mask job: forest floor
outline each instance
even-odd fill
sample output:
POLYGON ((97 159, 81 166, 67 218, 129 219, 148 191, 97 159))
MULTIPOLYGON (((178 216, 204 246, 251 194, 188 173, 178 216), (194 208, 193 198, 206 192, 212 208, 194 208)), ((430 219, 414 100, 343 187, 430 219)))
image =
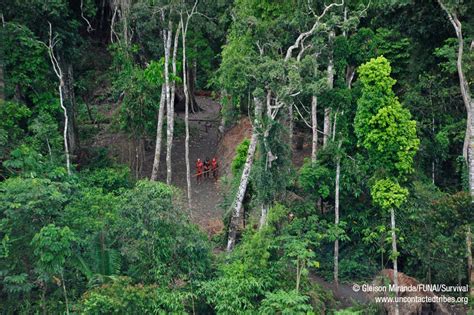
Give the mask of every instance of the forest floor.
MULTIPOLYGON (((222 200, 222 195, 219 181, 215 181, 210 173, 209 178, 204 178, 202 182, 198 184, 195 176, 196 170, 195 164, 198 157, 203 161, 207 158, 211 159, 215 156, 219 141, 219 133, 218 129, 219 123, 220 104, 216 101, 209 97, 203 96, 196 96, 196 100, 201 110, 194 113, 189 112, 190 126, 189 159, 190 160, 192 193, 192 208, 191 217, 192 221, 200 225, 208 234, 212 235, 220 232, 223 228, 222 217, 222 211, 219 206, 222 200)), ((185 152, 185 136, 174 137, 172 152, 172 185, 182 189, 185 196, 187 190, 186 175, 185 152)), ((159 174, 159 179, 166 182, 166 148, 163 146, 162 151, 159 174)), ((145 158, 143 171, 147 174, 151 174, 154 157, 153 154, 146 154, 145 158)), ((175 119, 182 119, 184 122, 184 112, 177 112, 175 119)), ((221 162, 218 156, 218 162, 221 162)))
MULTIPOLYGON (((235 153, 235 149, 244 137, 250 137, 251 125, 248 119, 243 119, 227 132, 221 140, 218 128, 220 123, 220 104, 209 96, 196 96, 196 100, 200 110, 189 114, 190 130, 189 156, 192 178, 192 203, 191 220, 197 224, 211 236, 220 233, 224 227, 223 222, 223 211, 220 207, 223 197, 221 181, 215 181, 212 177, 203 179, 201 183, 197 183, 195 175, 196 171, 195 164, 198 157, 203 161, 207 158, 211 159, 216 155, 219 165, 219 178, 227 172, 235 153)), ((139 167, 135 168, 136 144, 127 135, 120 131, 112 123, 103 124, 100 131, 94 138, 91 146, 98 148, 107 148, 111 157, 118 163, 129 165, 134 172, 139 174, 137 178, 149 178, 153 165, 155 144, 155 139, 146 139, 146 144, 142 154, 143 158, 139 167)), ((186 179, 184 117, 184 112, 175 112, 175 136, 173 140, 172 155, 172 179, 171 184, 181 189, 185 201, 187 188, 186 179)), ((166 182, 166 129, 164 127, 159 170, 159 180, 166 182)), ((103 115, 112 121, 119 108, 119 103, 112 106, 99 105, 103 115)))

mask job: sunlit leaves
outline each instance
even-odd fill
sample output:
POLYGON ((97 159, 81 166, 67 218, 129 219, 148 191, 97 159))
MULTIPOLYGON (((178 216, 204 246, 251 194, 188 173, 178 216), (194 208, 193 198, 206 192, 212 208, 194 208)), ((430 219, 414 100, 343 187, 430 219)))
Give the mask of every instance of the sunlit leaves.
POLYGON ((378 205, 383 209, 387 210, 393 208, 399 208, 402 204, 407 198, 408 194, 408 190, 406 188, 402 188, 398 183, 392 179, 384 179, 380 180, 377 180, 371 188, 371 193, 374 203, 378 205))
POLYGON ((416 133, 416 123, 412 121, 409 111, 402 107, 392 90, 395 81, 390 76, 391 69, 388 61, 383 57, 379 57, 359 67, 360 80, 362 84, 362 96, 358 101, 358 107, 355 122, 355 129, 359 142, 368 152, 374 170, 382 170, 396 177, 402 177, 412 171, 413 159, 418 149, 419 143, 416 133))

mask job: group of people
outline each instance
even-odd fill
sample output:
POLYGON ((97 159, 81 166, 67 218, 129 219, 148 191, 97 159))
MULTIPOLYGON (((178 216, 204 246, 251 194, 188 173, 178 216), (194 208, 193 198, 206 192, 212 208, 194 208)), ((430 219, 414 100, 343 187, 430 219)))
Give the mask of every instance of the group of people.
POLYGON ((213 179, 217 181, 218 177, 218 163, 216 157, 215 157, 211 160, 208 158, 204 161, 198 158, 196 162, 196 177, 197 183, 200 183, 203 179, 204 178, 210 178, 210 173, 212 172, 213 179))

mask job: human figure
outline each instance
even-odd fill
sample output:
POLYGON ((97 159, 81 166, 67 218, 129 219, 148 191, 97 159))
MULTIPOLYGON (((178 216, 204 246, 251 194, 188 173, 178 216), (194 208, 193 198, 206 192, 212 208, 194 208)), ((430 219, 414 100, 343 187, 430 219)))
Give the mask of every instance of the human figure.
POLYGON ((202 161, 198 158, 196 164, 196 178, 198 185, 202 180, 203 170, 203 166, 204 166, 202 161))
POLYGON ((217 181, 218 177, 218 163, 216 157, 214 157, 211 162, 211 168, 213 175, 215 181, 217 181))
POLYGON ((210 178, 210 162, 209 158, 206 158, 205 162, 204 160, 204 178, 210 178))

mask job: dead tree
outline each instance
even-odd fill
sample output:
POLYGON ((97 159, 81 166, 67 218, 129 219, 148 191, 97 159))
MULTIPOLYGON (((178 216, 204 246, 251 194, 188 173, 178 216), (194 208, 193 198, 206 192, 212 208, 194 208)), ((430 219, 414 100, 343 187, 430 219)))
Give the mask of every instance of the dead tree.
POLYGON ((255 118, 252 130, 252 134, 249 147, 240 182, 234 202, 232 206, 232 215, 229 228, 229 232, 227 246, 227 251, 231 251, 235 245, 238 227, 241 219, 242 205, 248 184, 253 163, 258 139, 258 129, 257 127, 260 123, 260 119, 262 112, 262 108, 263 106, 261 100, 254 96, 255 110, 255 118))
POLYGON ((63 111, 64 117, 64 126, 63 137, 65 150, 66 164, 68 175, 71 175, 70 157, 68 139, 68 135, 69 117, 67 109, 64 105, 63 90, 65 85, 63 72, 57 59, 54 52, 54 47, 57 43, 56 36, 52 37, 52 26, 50 22, 48 22, 49 26, 49 41, 47 47, 50 58, 53 68, 53 70, 57 77, 59 81, 58 89, 60 98, 60 106, 63 111))

